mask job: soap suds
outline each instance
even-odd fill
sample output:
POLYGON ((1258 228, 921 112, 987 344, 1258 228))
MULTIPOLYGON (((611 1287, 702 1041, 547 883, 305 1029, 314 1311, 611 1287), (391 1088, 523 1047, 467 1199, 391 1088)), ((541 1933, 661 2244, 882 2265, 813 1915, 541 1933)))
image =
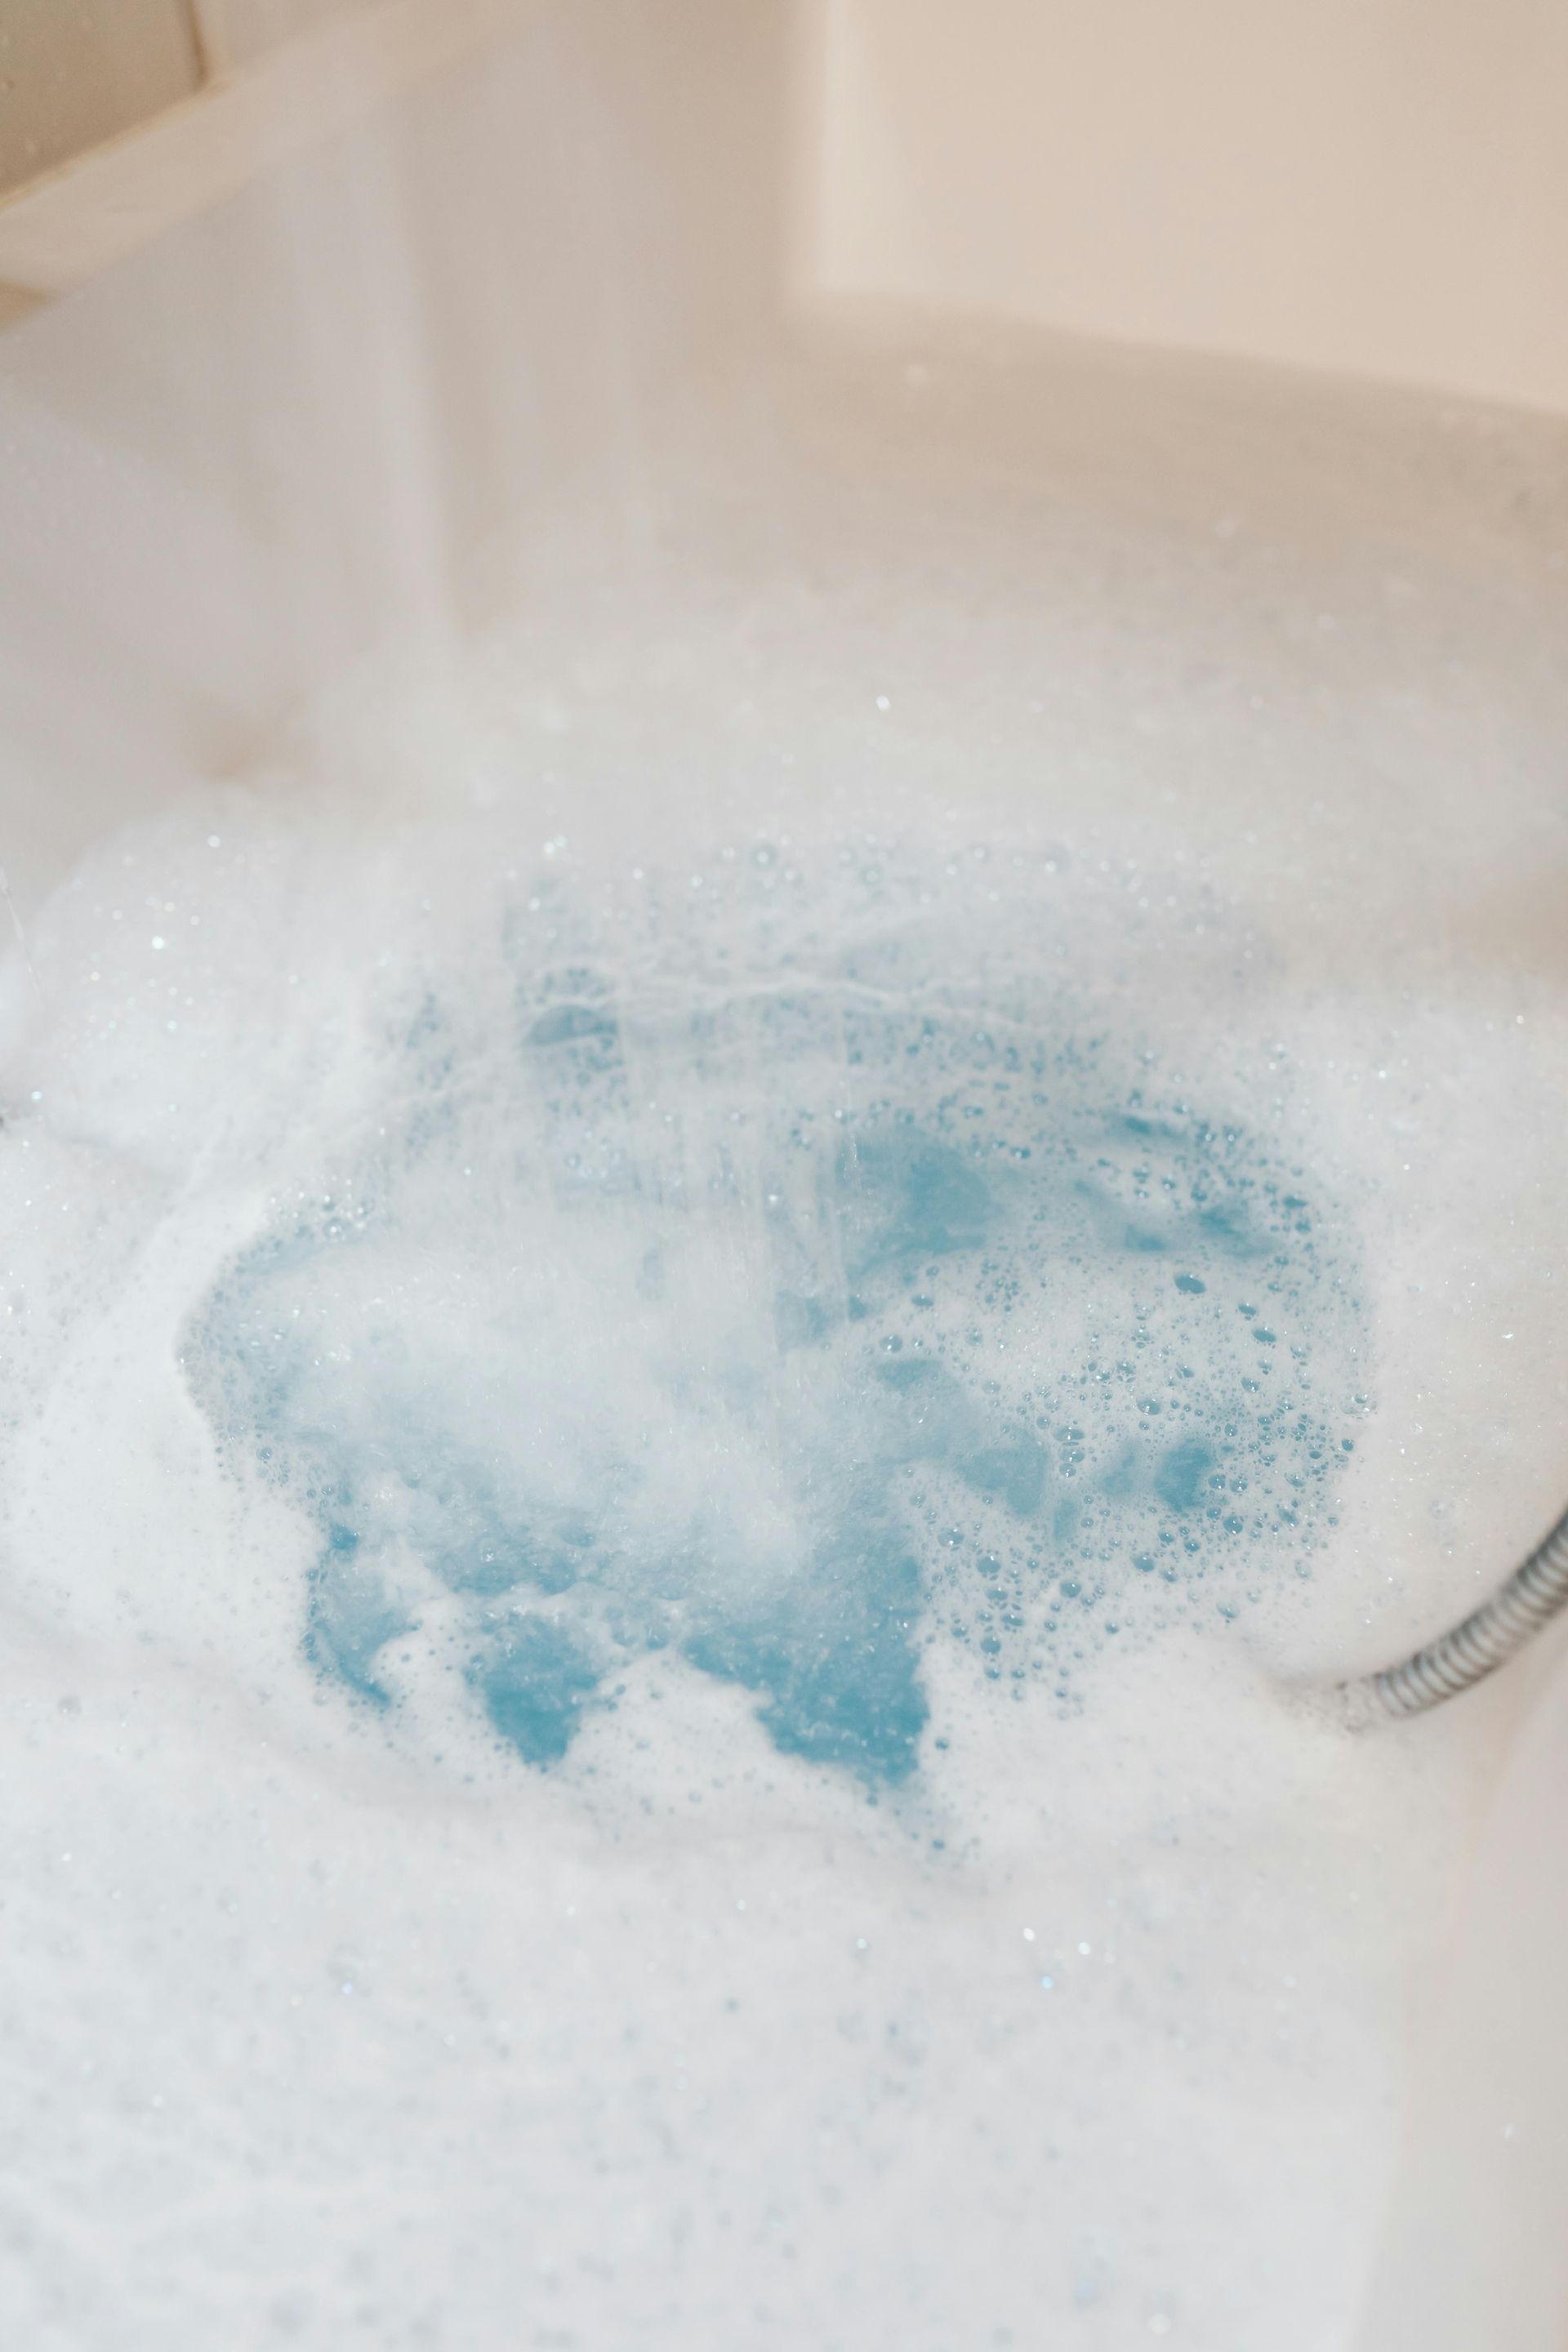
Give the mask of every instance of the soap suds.
MULTIPOLYGON (((1349 2352, 1396 2162, 1410 2017, 1429 1978, 1486 1743, 1461 1716, 1358 1745, 1298 1690, 1390 1656, 1470 1597, 1553 1503, 1563 1013, 1521 876, 1552 857, 1557 672, 1521 620, 1534 524, 1497 521, 1489 476, 1428 547, 1420 464, 1394 478, 1363 572, 1292 506, 1289 404, 1248 443, 1216 389, 1213 434, 1062 457, 1063 376, 1025 351, 974 390, 960 357, 853 352, 801 393, 784 557, 725 537, 745 470, 679 484, 673 545, 621 580, 589 516, 542 549, 533 602, 469 656, 433 730, 381 671, 311 718, 298 764, 105 835, 36 919, 5 979, 4 1435, 6 2164, 0 2298, 9 2337, 46 2352, 199 2345, 726 2347, 1187 2343, 1217 2352, 1349 2352)), ((1320 469, 1356 511, 1396 434, 1348 414, 1320 469)))
MULTIPOLYGON (((568 1758, 587 1712, 622 1705, 626 1668, 649 1656, 742 1685, 775 1749, 892 1788, 932 1766, 923 1653, 958 1643, 1004 1692, 1042 1678, 1066 1711, 1109 1640, 1137 1643, 1173 1619, 1235 1618, 1272 1578, 1310 1575, 1367 1400, 1343 1213, 1272 1137, 1189 1098, 1190 1082, 1068 982, 965 976, 964 919, 933 917, 931 887, 919 928, 901 935, 874 845, 860 845, 862 908, 839 907, 834 950, 812 963, 773 888, 776 849, 717 852, 702 970, 663 971, 656 942, 621 947, 636 982, 560 955, 574 903, 531 873, 500 904, 490 941, 365 994, 353 1018, 374 1066, 359 1087, 364 1143, 273 1195, 263 1229, 191 1316, 181 1360, 235 1478, 275 1486, 311 1546, 302 1651, 321 1677, 391 1716, 404 1675, 463 1692, 521 1760, 542 1768, 568 1758)), ((1030 913, 1026 875, 1014 875, 1014 919, 1030 913)), ((1275 1054, 1268 1101, 1290 1082, 1275 1054)))

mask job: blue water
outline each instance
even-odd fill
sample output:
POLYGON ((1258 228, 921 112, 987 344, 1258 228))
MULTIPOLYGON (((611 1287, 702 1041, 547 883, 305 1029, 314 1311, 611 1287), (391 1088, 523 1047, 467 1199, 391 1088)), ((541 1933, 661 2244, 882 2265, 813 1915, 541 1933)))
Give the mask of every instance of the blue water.
POLYGON ((540 1770, 560 1767, 597 1714, 638 1702, 632 1670, 653 1657, 743 1688, 774 1748, 878 1790, 909 1781, 931 1758, 927 1661, 933 1644, 957 1645, 998 1701, 1041 1683, 1070 1717, 1096 1657, 1184 1616, 1219 1630, 1273 1579, 1311 1572, 1360 1411, 1353 1262, 1322 1188, 1258 1131, 1166 1085, 1136 1038, 1073 1031, 1059 1003, 1027 1021, 932 1003, 929 992, 802 982, 656 1003, 582 966, 531 976, 476 1003, 457 973, 431 985, 384 1040, 375 1111, 324 1189, 304 1186, 226 1276, 188 1333, 185 1370, 237 1476, 274 1481, 295 1506, 311 1559, 298 1601, 301 1655, 343 1704, 396 1717, 403 1669, 425 1643, 502 1751, 540 1770))

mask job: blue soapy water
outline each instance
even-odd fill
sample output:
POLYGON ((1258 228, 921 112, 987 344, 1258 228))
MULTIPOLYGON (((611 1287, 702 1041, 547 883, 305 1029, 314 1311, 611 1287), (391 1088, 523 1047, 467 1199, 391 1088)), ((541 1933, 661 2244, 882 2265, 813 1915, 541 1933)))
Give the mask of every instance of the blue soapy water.
POLYGON ((561 1623, 535 1615, 524 1615, 507 1624, 469 1668, 468 1680, 480 1697, 490 1724, 527 1763, 543 1765, 563 1758, 574 1737, 584 1705, 599 1686, 600 1670, 589 1652, 561 1623))
POLYGON ((389 1643, 412 1629, 412 1621, 396 1605, 379 1573, 359 1559, 360 1539, 354 1532, 335 1523, 327 1529, 327 1549, 311 1575, 304 1646, 312 1664, 380 1707, 389 1704, 390 1695, 375 1676, 375 1662, 389 1643))
POLYGON ((927 1652, 955 1644, 998 1693, 1042 1681, 1070 1713, 1092 1655, 1185 1612, 1230 1613, 1267 1574, 1308 1570, 1330 1518, 1359 1326, 1346 1260, 1299 1168, 1277 1164, 1263 1138, 1163 1089, 1149 1059, 1066 1033, 1053 1007, 1025 1019, 827 981, 654 1003, 584 966, 531 979, 488 1013, 435 987, 389 1051, 384 1118, 329 1193, 303 1191, 230 1269, 189 1332, 186 1371, 237 1471, 282 1486, 315 1535, 301 1616, 304 1656, 327 1685, 393 1720, 411 1660, 432 1659, 508 1750, 535 1769, 559 1765, 595 1714, 637 1701, 635 1671, 661 1660, 743 1688, 775 1749, 880 1788, 910 1780, 928 1734, 927 1652))

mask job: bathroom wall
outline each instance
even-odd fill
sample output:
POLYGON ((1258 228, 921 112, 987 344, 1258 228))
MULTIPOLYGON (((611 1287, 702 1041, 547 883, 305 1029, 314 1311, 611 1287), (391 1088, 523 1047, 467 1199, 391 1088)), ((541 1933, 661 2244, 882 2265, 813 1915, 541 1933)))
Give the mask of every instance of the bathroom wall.
POLYGON ((61 0, 0 0, 0 194, 187 96, 200 84, 201 53, 186 0, 80 0, 68 8, 61 0))
POLYGON ((319 27, 331 19, 369 4, 369 0, 193 0, 205 53, 216 72, 243 67, 281 42, 319 27))
POLYGON ((1568 408, 1568 12, 1558 0, 811 0, 808 82, 820 88, 818 134, 804 193, 799 268, 806 289, 868 289, 1021 314, 1062 328, 1422 382, 1545 407, 1568 408))
POLYGON ((362 11, 415 21, 433 12, 427 0, 81 0, 68 8, 61 0, 0 0, 0 198, 129 131, 153 123, 173 105, 258 63, 277 49, 362 11))

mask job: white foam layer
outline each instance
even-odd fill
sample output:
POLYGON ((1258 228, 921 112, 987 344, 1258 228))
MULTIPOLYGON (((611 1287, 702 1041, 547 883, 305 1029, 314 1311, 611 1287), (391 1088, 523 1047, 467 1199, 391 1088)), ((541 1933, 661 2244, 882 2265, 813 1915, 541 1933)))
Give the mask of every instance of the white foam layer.
POLYGON ((764 512, 745 435, 670 462, 662 544, 584 519, 542 555, 540 595, 425 696, 372 677, 316 717, 293 781, 215 793, 98 848, 41 915, 8 982, 6 1590, 18 2032, 8 2105, 28 2152, 10 2294, 28 2343, 840 2344, 1351 2344, 1396 2154, 1408 2012, 1429 1972, 1496 1711, 1358 1745, 1288 1686, 1379 1662, 1468 1604, 1556 1507, 1563 1020, 1556 927, 1530 924, 1536 874, 1564 847, 1550 780, 1563 691, 1545 649, 1563 594, 1549 511, 1510 504, 1537 462, 1533 428, 1455 424, 1279 388, 891 339, 780 373, 764 512))

